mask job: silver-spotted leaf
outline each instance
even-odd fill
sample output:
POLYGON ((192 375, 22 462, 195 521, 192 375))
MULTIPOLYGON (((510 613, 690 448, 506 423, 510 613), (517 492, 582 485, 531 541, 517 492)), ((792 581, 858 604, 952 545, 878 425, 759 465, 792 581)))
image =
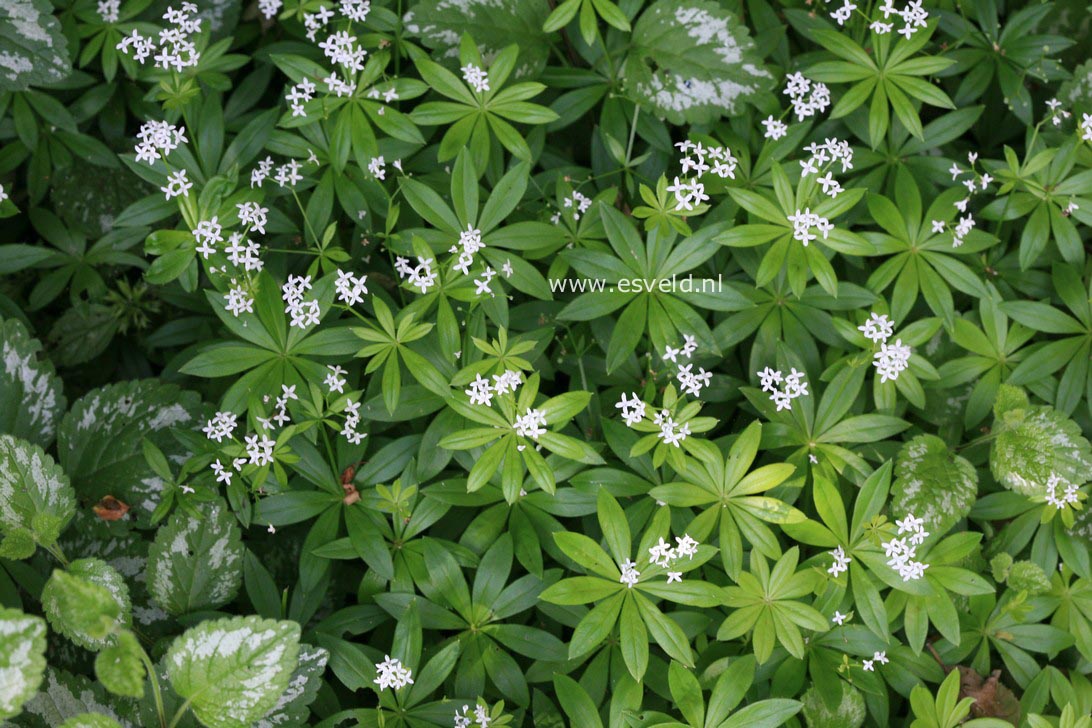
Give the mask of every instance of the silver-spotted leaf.
POLYGON ((22 91, 33 85, 49 84, 65 79, 71 71, 71 64, 68 57, 67 43, 59 22, 53 16, 53 8, 47 0, 5 0, 0 5, 0 91, 22 91))
POLYGON ((10 718, 19 714, 25 702, 37 692, 45 671, 46 625, 41 617, 25 614, 17 609, 1 609, 0 614, 0 718, 10 718))
POLYGON ((994 478, 1008 489, 1029 496, 1041 496, 1046 494, 1048 481, 1053 474, 1065 482, 1080 485, 1092 478, 1092 445, 1083 435, 1079 425, 1052 407, 1032 404, 1016 395, 1021 391, 1008 385, 1002 385, 998 395, 993 428, 996 435, 991 447, 990 466, 994 478))
POLYGON ((98 713, 83 713, 72 717, 59 726, 59 728, 121 728, 121 724, 112 718, 98 713))
POLYGON ((924 519, 931 534, 935 537, 942 535, 969 513, 976 499, 978 488, 978 477, 974 466, 964 458, 951 452, 943 439, 933 435, 919 435, 903 445, 899 452, 895 472, 896 477, 892 487, 891 511, 898 514, 911 514, 924 519))
MULTIPOLYGON (((24 707, 24 713, 19 719, 20 724, 40 728, 53 728, 69 724, 65 722, 91 714, 108 717, 124 728, 140 728, 140 724, 130 718, 128 710, 107 696, 102 687, 84 677, 49 668, 40 690, 24 707)), ((98 728, 96 723, 73 723, 81 728, 98 728)), ((107 723, 103 725, 111 726, 115 725, 107 723)))
POLYGON ((255 728, 271 728, 275 726, 287 726, 306 725, 309 712, 308 708, 315 698, 322 683, 321 678, 329 658, 329 653, 323 648, 301 643, 299 651, 298 663, 290 679, 287 689, 280 695, 275 706, 262 718, 255 723, 255 728))
POLYGON ((174 463, 185 460, 191 453, 172 436, 171 430, 196 429, 202 408, 198 394, 152 380, 141 380, 114 384, 92 391, 74 403, 62 421, 58 437, 59 458, 81 498, 94 501, 111 494, 130 505, 139 525, 147 526, 149 517, 158 504, 165 482, 148 466, 143 453, 142 440, 148 438, 174 463))
POLYGON ((154 600, 169 613, 178 615, 198 610, 218 607, 233 599, 242 581, 244 548, 242 544, 240 530, 232 513, 221 500, 198 505, 199 517, 177 509, 165 526, 160 528, 148 555, 146 583, 154 600))
POLYGON ((27 535, 43 547, 51 546, 71 520, 75 511, 75 494, 64 471, 38 446, 8 435, 0 435, 0 528, 6 535, 15 534, 24 541, 27 535))
POLYGON ((125 630, 117 635, 116 643, 103 649, 96 658, 94 667, 96 676, 101 684, 113 694, 140 699, 144 693, 145 666, 142 660, 142 650, 136 637, 131 631, 125 630))
POLYGON ((635 24, 629 53, 624 66, 626 91, 643 106, 674 123, 705 123, 741 111, 744 103, 770 88, 774 77, 764 67, 744 24, 731 12, 708 0, 659 0, 643 12, 635 24))
POLYGON ((176 693, 189 701, 196 717, 209 728, 247 728, 272 710, 286 689, 298 664, 300 628, 296 622, 265 619, 251 616, 205 621, 186 631, 173 642, 165 660, 169 680, 176 693))
POLYGON ((487 61, 512 43, 518 44, 520 56, 513 74, 517 79, 536 76, 545 67, 550 51, 550 36, 541 29, 550 9, 548 4, 538 0, 424 0, 415 4, 404 16, 404 26, 409 35, 419 38, 423 44, 435 51, 434 60, 458 65, 460 39, 467 32, 477 44, 483 57, 487 61))
POLYGON ((30 335, 22 323, 14 318, 0 322, 0 431, 47 448, 54 439, 59 422, 67 406, 60 379, 56 375, 52 362, 42 354, 42 344, 30 335))

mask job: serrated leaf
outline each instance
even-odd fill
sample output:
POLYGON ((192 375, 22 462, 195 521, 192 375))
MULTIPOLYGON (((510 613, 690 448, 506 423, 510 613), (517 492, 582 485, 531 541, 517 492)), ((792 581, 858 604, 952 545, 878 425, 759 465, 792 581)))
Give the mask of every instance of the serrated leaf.
POLYGON ((94 651, 98 651, 114 642, 114 631, 119 627, 128 627, 131 622, 131 603, 127 586, 123 578, 117 571, 100 559, 88 558, 72 562, 65 571, 56 570, 46 584, 42 594, 42 606, 53 629, 62 634, 81 647, 94 651))
POLYGON ((59 421, 67 406, 60 379, 56 375, 52 362, 41 353, 42 345, 37 339, 32 338, 20 321, 12 319, 1 322, 0 328, 0 431, 47 448, 53 440, 59 421))
POLYGON ((120 724, 112 718, 98 713, 82 713, 66 720, 59 728, 122 728, 120 724))
POLYGON ((175 640, 165 658, 169 681, 177 694, 189 701, 196 717, 209 728, 247 728, 275 707, 280 695, 287 689, 298 662, 300 627, 296 622, 270 620, 253 617, 237 617, 204 622, 188 630, 175 640))
MULTIPOLYGON (((0 525, 6 534, 25 532, 39 544, 46 547, 52 546, 75 513, 75 494, 64 472, 40 447, 7 435, 0 435, 0 525)), ((25 538, 17 536, 25 543, 25 538)))
POLYGON ((925 520, 933 537, 942 535, 969 513, 976 499, 978 482, 977 473, 973 465, 963 457, 951 453, 943 439, 933 435, 919 435, 908 442, 900 449, 896 467, 896 478, 892 486, 891 512, 902 514, 910 513, 925 520))
POLYGON ((159 529, 148 556, 146 583, 154 600, 168 612, 175 615, 218 607, 233 599, 242 582, 244 549, 236 520, 225 504, 219 500, 198 505, 199 518, 182 511, 176 511, 165 526, 159 529))
POLYGON ((744 103, 770 87, 773 77, 764 67, 745 26, 733 13, 708 0, 681 2, 677 0, 659 0, 642 13, 635 26, 624 68, 626 90, 642 105, 674 123, 695 122, 704 123, 741 111, 744 103))
POLYGON ((255 728, 269 728, 273 726, 285 726, 306 725, 309 712, 308 708, 315 698, 322 683, 321 678, 329 658, 328 650, 306 644, 300 644, 298 663, 290 679, 288 687, 279 697, 275 706, 262 718, 255 723, 255 728))
POLYGON ((53 10, 48 0, 6 0, 0 8, 0 91, 23 91, 32 85, 41 85, 61 81, 69 75, 72 68, 68 58, 67 43, 59 22, 52 15, 53 10))
POLYGON ((37 692, 45 671, 46 628, 45 621, 40 617, 25 614, 15 609, 2 609, 0 613, 0 718, 9 718, 20 714, 24 703, 37 692))

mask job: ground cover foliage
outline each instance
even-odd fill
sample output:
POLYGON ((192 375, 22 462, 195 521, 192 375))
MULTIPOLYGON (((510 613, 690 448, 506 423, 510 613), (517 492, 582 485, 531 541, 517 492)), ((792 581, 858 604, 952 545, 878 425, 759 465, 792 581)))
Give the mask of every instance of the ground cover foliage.
POLYGON ((1087 500, 1092 471, 1092 64, 1085 2, 770 0, 5 0, 0 18, 0 720, 29 727, 470 726, 672 727, 1092 726, 1092 529, 1087 500))

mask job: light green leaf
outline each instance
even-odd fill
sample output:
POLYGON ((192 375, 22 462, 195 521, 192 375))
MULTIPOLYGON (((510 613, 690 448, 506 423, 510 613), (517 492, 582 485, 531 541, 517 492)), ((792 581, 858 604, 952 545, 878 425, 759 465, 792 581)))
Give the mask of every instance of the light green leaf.
POLYGON ((165 660, 168 677, 176 693, 190 702, 194 715, 208 728, 247 728, 274 708, 287 688, 298 663, 300 628, 296 622, 269 620, 251 616, 205 621, 185 632, 173 642, 165 660))
POLYGON ((23 704, 37 692, 45 670, 46 628, 45 621, 40 617, 25 614, 15 609, 2 609, 0 613, 0 698, 0 718, 14 717, 21 712, 23 704))
POLYGON ((55 570, 42 592, 42 605, 52 628, 83 648, 97 651, 113 643, 115 630, 131 624, 131 605, 128 588, 123 578, 115 569, 99 559, 90 558, 73 561, 65 571, 55 570))
POLYGON ((7 435, 0 435, 0 525, 5 534, 5 550, 10 546, 8 539, 14 537, 26 543, 28 537, 44 547, 52 546, 75 514, 75 494, 64 472, 40 447, 7 435))
POLYGON ((969 513, 976 499, 978 488, 978 478, 974 466, 964 458, 951 452, 942 438, 927 434, 915 437, 900 449, 896 467, 896 478, 892 486, 891 511, 903 515, 910 513, 925 520, 932 535, 938 538, 969 513))

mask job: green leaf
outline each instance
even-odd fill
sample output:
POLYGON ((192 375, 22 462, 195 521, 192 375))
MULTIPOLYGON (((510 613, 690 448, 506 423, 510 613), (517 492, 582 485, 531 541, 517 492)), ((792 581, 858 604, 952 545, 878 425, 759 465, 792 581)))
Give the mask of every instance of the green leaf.
POLYGON ((570 720, 570 725, 586 728, 602 728, 603 725, 595 706, 591 699, 580 684, 565 675, 555 674, 553 680, 559 703, 570 720))
POLYGON ((154 542, 149 549, 146 579, 148 590, 158 604, 168 612, 177 615, 199 610, 219 607, 234 598, 242 582, 244 549, 236 519, 223 501, 216 500, 198 505, 196 516, 183 510, 176 510, 166 525, 159 529, 154 542))
POLYGON ((978 477, 974 466, 964 458, 951 452, 945 442, 936 435, 918 435, 903 445, 899 452, 895 473, 896 477, 891 489, 891 512, 901 515, 910 514, 924 519, 933 537, 942 536, 970 512, 978 493, 978 477))
POLYGON ((680 4, 674 0, 658 0, 642 12, 635 25, 624 65, 625 87, 628 93, 644 107, 675 124, 712 122, 722 116, 740 113, 745 104, 772 87, 773 77, 765 68, 744 24, 731 12, 708 0, 701 0, 680 4))
POLYGON ((300 647, 300 627, 296 622, 268 620, 255 617, 234 617, 203 622, 185 632, 173 642, 165 658, 166 670, 171 685, 179 696, 189 701, 195 716, 208 728, 246 728, 273 709, 288 686, 298 662, 300 647))
POLYGON ((52 627, 83 648, 96 651, 114 643, 114 630, 130 625, 130 597, 123 577, 103 560, 91 558, 72 562, 66 571, 55 570, 42 592, 42 606, 52 627))
POLYGON ((141 658, 142 650, 137 639, 132 632, 126 630, 118 633, 116 644, 108 646, 99 653, 95 661, 95 675, 105 688, 114 694, 140 699, 144 693, 145 668, 141 658))
POLYGON ((71 520, 76 508, 75 493, 62 469, 39 447, 7 435, 0 435, 0 524, 6 536, 22 533, 44 547, 51 547, 71 520))
POLYGON ((1 609, 0 614, 0 672, 3 676, 3 682, 0 688, 0 718, 10 718, 19 714, 24 703, 36 693, 41 683, 45 670, 46 629, 45 620, 37 616, 27 615, 16 609, 1 609))
POLYGON ((24 91, 29 87, 54 83, 64 80, 71 72, 71 65, 68 57, 67 42, 59 21, 53 17, 53 8, 47 0, 6 0, 0 11, 0 91, 24 91))

